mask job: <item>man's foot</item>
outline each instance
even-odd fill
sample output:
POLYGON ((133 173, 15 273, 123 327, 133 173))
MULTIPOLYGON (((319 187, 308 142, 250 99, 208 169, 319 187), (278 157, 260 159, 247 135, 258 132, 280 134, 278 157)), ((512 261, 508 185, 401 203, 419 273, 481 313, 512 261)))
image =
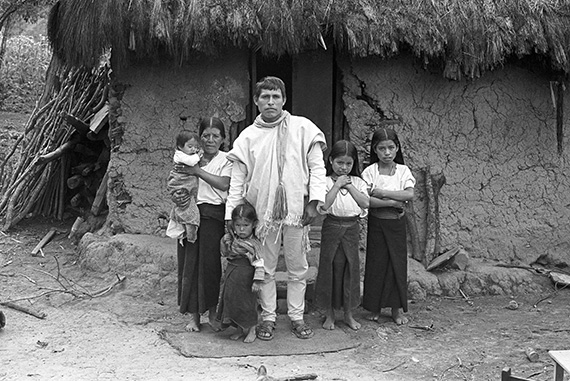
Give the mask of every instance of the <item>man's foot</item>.
POLYGON ((243 343, 251 343, 255 341, 256 337, 256 326, 252 326, 248 331, 247 335, 246 336, 243 341, 245 342, 243 343))
POLYGON ((190 316, 188 324, 184 327, 187 332, 199 332, 200 330, 200 315, 197 313, 192 313, 188 315, 190 316))
POLYGON ((268 341, 273 339, 274 335, 273 331, 275 330, 275 322, 271 321, 262 321, 256 328, 256 333, 257 337, 261 340, 268 341))
POLYGON ((230 336, 230 339, 236 341, 240 339, 244 334, 243 330, 242 328, 238 326, 236 332, 230 336))
POLYGON ((308 339, 314 336, 314 332, 311 327, 302 320, 299 320, 295 321, 291 321, 291 329, 297 338, 304 339, 308 339))
POLYGON ((392 308, 392 318, 394 322, 398 325, 403 325, 408 323, 408 319, 404 316, 403 311, 401 308, 392 308))
POLYGON ((325 330, 331 330, 335 329, 335 319, 334 310, 331 314, 330 310, 325 316, 325 320, 322 326, 325 330))
POLYGON ((345 311, 344 316, 344 322, 352 329, 356 331, 360 329, 361 328, 361 324, 357 321, 354 318, 351 311, 345 311))

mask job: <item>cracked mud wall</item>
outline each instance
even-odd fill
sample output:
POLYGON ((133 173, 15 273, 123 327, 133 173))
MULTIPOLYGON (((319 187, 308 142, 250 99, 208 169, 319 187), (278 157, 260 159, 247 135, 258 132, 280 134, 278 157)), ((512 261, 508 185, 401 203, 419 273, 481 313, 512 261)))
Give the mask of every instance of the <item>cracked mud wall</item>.
MULTIPOLYGON (((426 225, 427 201, 424 171, 429 167, 432 174, 442 174, 446 180, 439 195, 441 252, 460 244, 471 256, 516 262, 531 263, 540 258, 556 263, 568 263, 570 251, 570 179, 568 168, 570 150, 568 137, 563 143, 565 151, 561 156, 557 153, 556 114, 550 92, 550 78, 540 72, 511 65, 493 71, 474 81, 450 81, 442 78, 441 73, 431 73, 415 65, 412 57, 403 56, 385 61, 377 59, 345 60, 339 63, 343 75, 345 114, 350 130, 350 139, 360 147, 361 157, 368 159, 370 135, 379 126, 393 127, 399 134, 406 162, 418 180, 414 206, 422 248, 426 243, 426 225)), ((570 95, 566 92, 564 125, 567 132, 570 128, 570 95)))
POLYGON ((171 64, 155 65, 148 63, 131 67, 121 72, 118 80, 125 89, 120 102, 120 111, 117 120, 123 129, 120 143, 114 148, 109 166, 109 215, 107 219, 107 228, 112 233, 139 233, 164 235, 172 203, 166 189, 166 180, 172 165, 176 134, 182 129, 196 130, 200 117, 218 116, 225 124, 227 138, 225 144, 228 148, 230 127, 245 120, 245 108, 249 101, 248 52, 232 51, 220 58, 199 58, 181 67, 171 64))

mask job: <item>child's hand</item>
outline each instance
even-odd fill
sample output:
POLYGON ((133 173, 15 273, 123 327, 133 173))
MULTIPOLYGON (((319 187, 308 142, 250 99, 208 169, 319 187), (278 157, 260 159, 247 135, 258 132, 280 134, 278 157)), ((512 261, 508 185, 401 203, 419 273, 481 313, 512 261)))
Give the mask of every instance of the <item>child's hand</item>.
POLYGON ((335 183, 340 188, 344 188, 348 185, 351 184, 351 179, 349 175, 343 175, 338 177, 335 183))
POLYGON ((380 199, 384 198, 384 194, 382 190, 379 188, 371 188, 370 192, 369 193, 370 196, 373 197, 380 199))
POLYGON ((174 191, 171 196, 172 201, 179 207, 180 207, 184 208, 190 201, 190 195, 187 189, 179 189, 175 191, 174 191))
POLYGON ((252 286, 252 292, 257 293, 259 293, 261 290, 262 281, 256 280, 254 280, 252 286))

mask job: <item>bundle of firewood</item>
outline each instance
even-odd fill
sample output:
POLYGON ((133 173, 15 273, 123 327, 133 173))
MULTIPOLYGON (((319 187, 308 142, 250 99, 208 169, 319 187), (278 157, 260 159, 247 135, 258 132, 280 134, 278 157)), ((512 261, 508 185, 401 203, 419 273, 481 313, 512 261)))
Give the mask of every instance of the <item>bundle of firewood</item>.
POLYGON ((57 76, 57 85, 50 100, 41 107, 36 107, 25 127, 25 131, 16 142, 11 151, 0 165, 0 176, 2 177, 0 197, 0 211, 4 231, 26 217, 41 215, 62 219, 66 208, 74 208, 80 213, 82 209, 91 208, 96 214, 102 209, 106 190, 106 170, 109 159, 108 116, 107 92, 109 80, 109 69, 107 65, 92 70, 63 68, 57 76), (4 168, 19 147, 19 158, 11 173, 4 173, 4 168))

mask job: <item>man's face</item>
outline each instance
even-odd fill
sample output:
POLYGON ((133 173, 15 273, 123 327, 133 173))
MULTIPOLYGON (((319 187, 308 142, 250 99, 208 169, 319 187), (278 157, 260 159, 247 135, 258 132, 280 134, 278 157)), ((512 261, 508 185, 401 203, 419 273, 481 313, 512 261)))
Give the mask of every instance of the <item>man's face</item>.
POLYGON ((280 89, 275 90, 271 90, 263 89, 260 94, 258 98, 254 99, 254 101, 261 115, 263 120, 267 122, 272 122, 276 120, 281 116, 286 99, 283 97, 280 89))

